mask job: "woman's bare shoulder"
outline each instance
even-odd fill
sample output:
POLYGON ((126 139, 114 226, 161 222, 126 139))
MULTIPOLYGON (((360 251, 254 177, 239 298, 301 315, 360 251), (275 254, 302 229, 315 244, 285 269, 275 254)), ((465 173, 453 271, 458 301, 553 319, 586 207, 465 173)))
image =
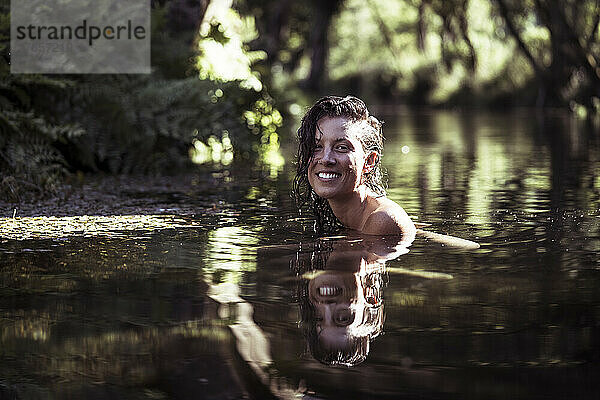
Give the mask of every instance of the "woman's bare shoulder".
POLYGON ((380 235, 401 235, 407 237, 414 237, 416 229, 414 224, 403 208, 396 203, 386 198, 377 198, 377 206, 367 219, 363 228, 363 232, 367 234, 380 235))

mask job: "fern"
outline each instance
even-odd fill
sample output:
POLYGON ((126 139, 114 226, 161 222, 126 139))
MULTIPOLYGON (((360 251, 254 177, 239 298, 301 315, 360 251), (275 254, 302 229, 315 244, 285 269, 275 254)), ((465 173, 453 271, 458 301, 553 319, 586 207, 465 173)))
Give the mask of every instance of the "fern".
POLYGON ((63 178, 67 172, 66 161, 62 155, 52 144, 58 140, 65 140, 81 135, 84 131, 77 125, 65 125, 59 126, 50 124, 42 116, 36 116, 33 112, 5 111, 0 113, 0 193, 5 200, 14 201, 21 201, 23 196, 33 192, 38 194, 51 193, 58 189, 63 178))
POLYGON ((80 148, 70 153, 86 159, 71 160, 73 164, 86 165, 91 169, 104 169, 114 173, 152 173, 182 168, 189 165, 188 152, 194 139, 206 140, 210 136, 220 137, 226 130, 239 154, 250 153, 260 139, 248 129, 242 116, 256 101, 261 95, 251 91, 244 91, 234 82, 223 84, 191 78, 176 80, 157 80, 150 77, 136 77, 122 76, 103 81, 96 77, 90 77, 68 92, 69 104, 77 104, 83 111, 71 112, 66 104, 59 112, 69 122, 79 121, 88 133, 84 139, 76 145, 80 148), (218 88, 223 94, 218 99, 214 94, 218 88))

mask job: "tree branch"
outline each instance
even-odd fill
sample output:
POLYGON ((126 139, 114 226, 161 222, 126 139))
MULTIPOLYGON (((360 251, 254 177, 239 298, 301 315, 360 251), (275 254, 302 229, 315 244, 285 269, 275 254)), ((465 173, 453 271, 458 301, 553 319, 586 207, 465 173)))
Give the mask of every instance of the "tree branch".
MULTIPOLYGON (((400 54, 395 51, 395 47, 392 40, 392 34, 389 28, 379 13, 377 8, 375 4, 373 4, 372 0, 367 0, 369 6, 372 11, 375 18, 376 19, 383 37, 390 52, 394 61, 394 65, 398 65, 397 60, 401 59, 400 58, 400 54)), ((399 76, 403 76, 402 75, 398 67, 396 72, 399 76)))
POLYGON ((470 54, 469 55, 470 61, 469 59, 470 66, 469 64, 470 70, 474 72, 476 68, 477 64, 477 58, 475 49, 468 35, 468 24, 466 15, 466 11, 468 7, 467 0, 463 0, 461 9, 457 13, 461 34, 463 38, 469 49, 470 54))
POLYGON ((517 29, 510 16, 510 13, 506 4, 504 0, 495 0, 499 7, 500 12, 511 34, 516 41, 519 48, 523 53, 528 60, 538 76, 540 78, 544 80, 546 75, 544 71, 540 66, 533 55, 528 48, 521 37, 517 29))
POLYGON ((420 51, 424 53, 425 47, 425 42, 427 30, 425 19, 425 12, 426 0, 424 0, 419 3, 418 8, 417 35, 417 46, 420 51))

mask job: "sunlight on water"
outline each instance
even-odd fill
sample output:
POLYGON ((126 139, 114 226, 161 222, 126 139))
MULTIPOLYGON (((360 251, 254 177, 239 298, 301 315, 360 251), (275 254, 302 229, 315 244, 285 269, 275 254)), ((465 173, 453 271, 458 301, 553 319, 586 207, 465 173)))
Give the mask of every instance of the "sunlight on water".
POLYGON ((56 217, 50 216, 6 218, 0 216, 0 237, 9 238, 15 240, 42 239, 53 239, 65 237, 90 237, 101 236, 126 237, 131 234, 125 232, 138 231, 156 231, 166 229, 179 229, 193 226, 187 221, 174 215, 158 215, 117 215, 103 216, 91 215, 56 217))
POLYGON ((218 281, 222 282, 239 283, 242 277, 242 273, 256 271, 256 245, 259 241, 257 234, 248 229, 233 227, 227 227, 217 228, 209 233, 207 244, 208 257, 204 260, 203 267, 203 273, 216 279, 216 274, 218 274, 218 281))

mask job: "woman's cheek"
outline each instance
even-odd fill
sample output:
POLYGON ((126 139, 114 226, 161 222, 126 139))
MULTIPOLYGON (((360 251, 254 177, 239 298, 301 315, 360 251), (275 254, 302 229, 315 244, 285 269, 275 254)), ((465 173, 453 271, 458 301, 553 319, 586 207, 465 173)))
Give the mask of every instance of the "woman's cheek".
POLYGON ((307 172, 309 180, 310 181, 314 172, 315 167, 317 163, 314 159, 314 158, 309 161, 307 172))
POLYGON ((314 174, 313 174, 311 169, 309 169, 308 174, 308 182, 311 187, 314 188, 314 174))
POLYGON ((359 170, 358 161, 356 158, 352 157, 351 157, 348 164, 349 164, 349 169, 352 173, 356 174, 359 170))

